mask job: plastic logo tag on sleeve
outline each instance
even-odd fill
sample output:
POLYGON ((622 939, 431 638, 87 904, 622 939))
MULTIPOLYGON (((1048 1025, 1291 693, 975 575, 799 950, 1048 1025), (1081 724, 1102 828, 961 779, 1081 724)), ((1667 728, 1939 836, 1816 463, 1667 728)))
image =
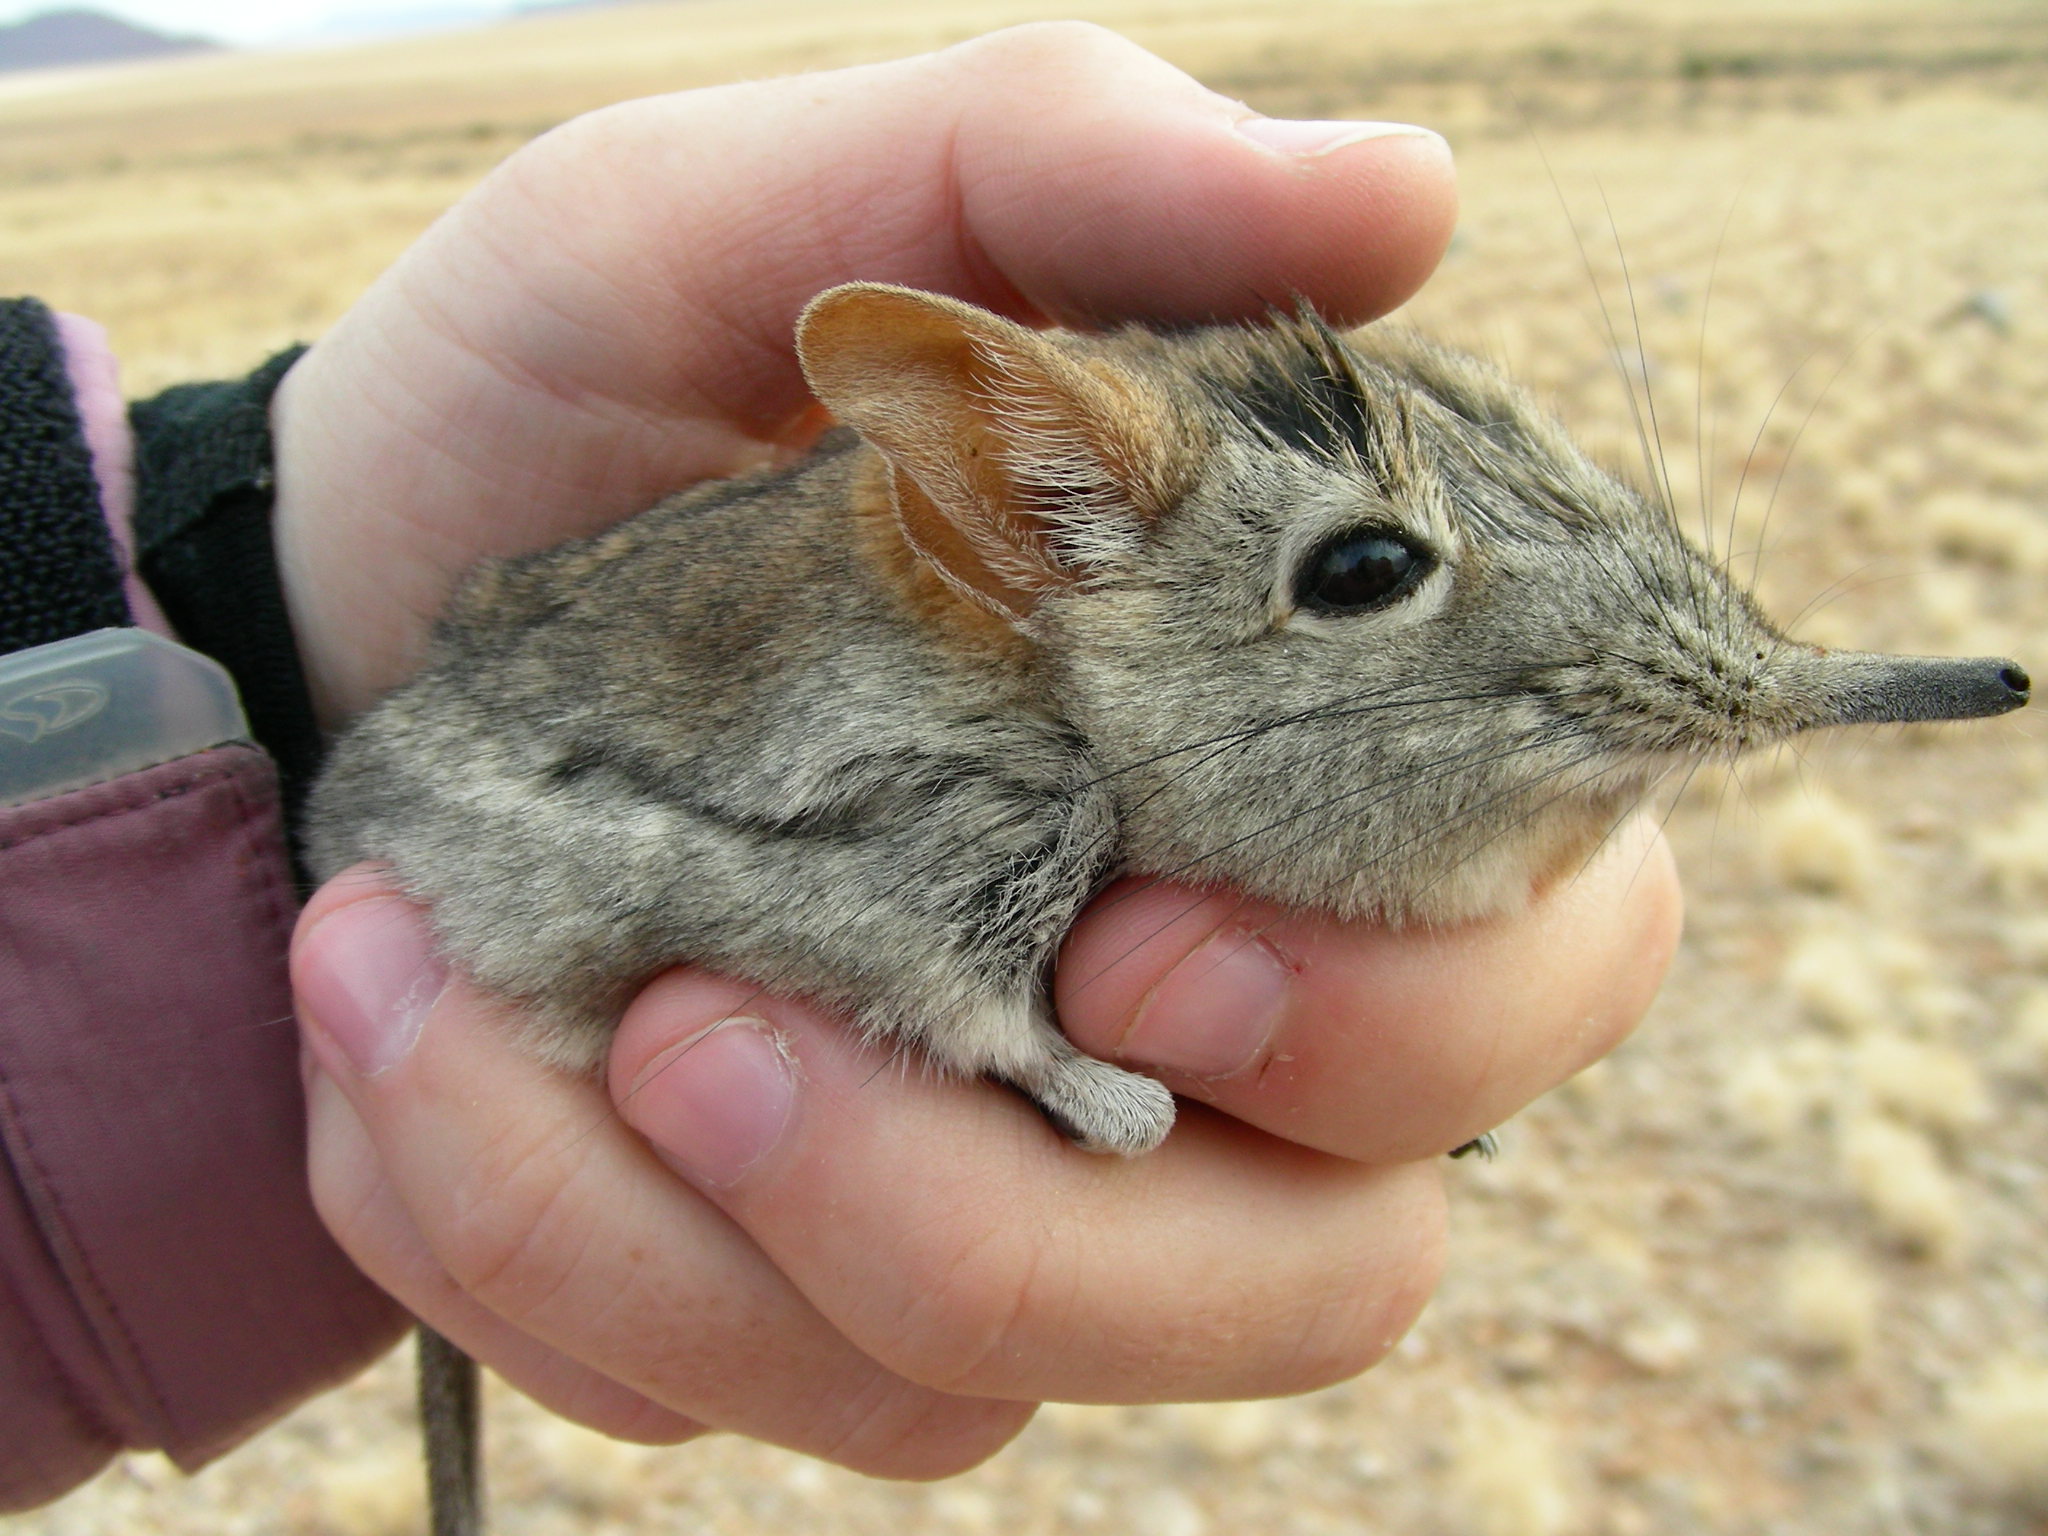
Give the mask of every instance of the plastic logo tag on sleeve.
POLYGON ((28 803, 229 742, 249 740, 248 727, 230 676, 211 659, 158 635, 136 628, 109 628, 0 656, 0 806, 28 803))

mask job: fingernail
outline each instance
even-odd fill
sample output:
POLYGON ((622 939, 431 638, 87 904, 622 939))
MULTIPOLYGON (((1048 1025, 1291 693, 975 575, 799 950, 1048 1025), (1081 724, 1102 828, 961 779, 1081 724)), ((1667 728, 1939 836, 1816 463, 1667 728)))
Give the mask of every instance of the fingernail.
POLYGON ((625 1117, 679 1173, 702 1185, 722 1189, 735 1183, 778 1144, 788 1123, 795 1096, 794 1062, 785 1038, 759 1018, 732 1018, 654 1058, 641 1073, 620 1105, 625 1117))
POLYGON ((1258 1059, 1286 1009, 1293 973, 1276 952, 1262 940, 1237 928, 1224 928, 1183 959, 1145 999, 1117 1051, 1118 1060, 1210 1078, 1227 1078, 1258 1059))
POLYGON ((299 1002, 319 1031, 338 1046, 356 1075, 368 1077, 391 1069, 413 1049, 425 1018, 446 985, 448 967, 436 951, 422 911, 396 897, 356 901, 319 924, 307 941, 310 964, 302 966, 297 978, 299 1002))
POLYGON ((1441 137, 1429 129, 1404 123, 1344 121, 1309 121, 1253 117, 1237 122, 1237 131, 1268 150, 1296 158, 1315 158, 1367 140, 1395 137, 1441 137))

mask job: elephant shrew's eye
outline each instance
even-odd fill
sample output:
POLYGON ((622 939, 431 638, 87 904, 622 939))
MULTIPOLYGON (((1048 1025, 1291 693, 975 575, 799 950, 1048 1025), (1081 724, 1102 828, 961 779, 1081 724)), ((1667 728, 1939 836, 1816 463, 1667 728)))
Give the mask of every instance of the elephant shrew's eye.
POLYGON ((1323 541, 1304 561, 1295 578, 1294 599, 1298 607, 1333 614, 1361 613, 1388 606, 1413 590, 1436 564, 1433 555, 1404 534, 1380 528, 1348 530, 1323 541))

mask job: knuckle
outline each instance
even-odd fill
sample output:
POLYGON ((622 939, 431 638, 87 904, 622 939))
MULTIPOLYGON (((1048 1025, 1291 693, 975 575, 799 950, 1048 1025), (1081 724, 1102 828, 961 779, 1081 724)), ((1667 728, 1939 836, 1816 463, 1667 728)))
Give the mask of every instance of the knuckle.
POLYGON ((582 164, 587 155, 608 153, 641 136, 648 114, 646 101, 636 100, 609 104, 569 117, 540 133, 508 158, 508 163, 536 164, 548 160, 582 164))
POLYGON ((873 1353, 892 1369, 924 1387, 943 1392, 995 1394, 1014 1383, 1022 1373, 1019 1366, 1042 1353, 1040 1335, 1044 1323, 1041 1295, 1049 1267, 1043 1252, 992 1223, 954 1241, 950 1246, 913 1257, 900 1271, 912 1280, 896 1305, 878 1318, 873 1353))
POLYGON ((1102 25, 1080 20, 1050 20, 1025 23, 995 31, 949 48, 936 57, 950 64, 999 75, 1014 82, 1020 76, 1046 75, 1070 81, 1076 71, 1101 66, 1112 67, 1139 58, 1149 60, 1153 57, 1130 40, 1102 25))
POLYGON ((586 1371, 563 1396, 548 1399, 546 1405, 564 1418, 610 1439, 646 1446, 675 1446, 699 1439, 710 1432, 704 1426, 651 1399, 597 1373, 586 1371))
POLYGON ((437 1259, 457 1288, 500 1311, 503 1300, 530 1289, 529 1275, 541 1257, 538 1245, 530 1230, 522 1230, 495 1219, 491 1211, 465 1211, 430 1235, 430 1244, 437 1259))
POLYGON ((1264 1378, 1246 1386, 1253 1395, 1289 1395, 1318 1389, 1353 1378, 1381 1362, 1415 1322, 1440 1282, 1445 1262, 1446 1216, 1440 1185, 1432 1169, 1424 1168, 1428 1189, 1415 1202, 1398 1240, 1389 1244, 1382 1227, 1380 1240, 1349 1255, 1348 1262, 1331 1266, 1317 1281, 1303 1288, 1288 1320, 1285 1343, 1273 1349, 1258 1373, 1264 1378))
POLYGON ((663 112, 659 97, 615 103, 578 114, 552 126, 516 150, 492 172, 486 183, 498 194, 512 193, 541 208, 587 208, 588 198, 608 185, 611 169, 643 163, 659 151, 663 112))
POLYGON ((491 1158, 451 1183, 438 1209, 439 1222, 425 1234, 436 1259, 458 1287, 515 1325, 530 1317, 567 1284, 587 1246, 580 1238, 585 1219, 570 1192, 573 1184, 550 1166, 551 1157, 528 1150, 491 1158))
POLYGON ((314 1209, 324 1227, 345 1252, 366 1272, 381 1268, 385 1250, 391 1246, 389 1220, 380 1219, 394 1195, 374 1161, 365 1157, 323 1155, 316 1133, 308 1170, 308 1182, 314 1209))
POLYGON ((1035 1404, 951 1398, 882 1377, 876 1384, 885 1401, 866 1393, 864 1400, 843 1405, 841 1433, 822 1443, 817 1454, 862 1475, 909 1481, 932 1481, 958 1475, 984 1462, 1014 1438, 1035 1411, 1035 1404))
POLYGON ((1320 1389, 1359 1375, 1382 1360, 1417 1318, 1442 1275, 1445 1222, 1441 1183, 1432 1165, 1416 1164, 1413 1177, 1402 1170, 1374 1196, 1369 1212, 1334 1210, 1303 1247, 1259 1248, 1228 1268, 1212 1267, 1189 1289, 1160 1295, 1099 1353, 1112 1371, 1104 1380, 1126 1379, 1162 1398, 1213 1400, 1286 1396, 1320 1389))

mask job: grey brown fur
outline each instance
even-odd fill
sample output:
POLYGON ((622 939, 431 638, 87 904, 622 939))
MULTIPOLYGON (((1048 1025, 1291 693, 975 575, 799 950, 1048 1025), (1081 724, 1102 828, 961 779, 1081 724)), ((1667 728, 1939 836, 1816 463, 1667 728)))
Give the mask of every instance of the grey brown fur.
MULTIPOLYGON (((1829 654, 1786 640, 1663 511, 1592 465, 1529 399, 1485 366, 1382 327, 1342 341, 1308 314, 1255 328, 1036 334, 952 300, 859 284, 815 300, 798 331, 807 378, 851 428, 794 469, 697 488, 594 538, 479 568, 440 622, 426 666, 342 739, 312 799, 308 855, 321 877, 377 857, 431 910, 443 948, 488 988, 521 1004, 533 1050, 572 1070, 593 1070, 633 989, 661 967, 690 961, 829 1004, 941 1067, 1013 1082, 1085 1147, 1135 1155, 1168 1133, 1174 1101, 1159 1083, 1078 1054, 1052 1021, 1044 983, 1058 941, 1093 891, 1122 870, 1232 887, 1288 905, 1409 923, 1508 911, 1579 860, 1671 768, 1831 724, 1997 714, 2026 702, 2026 676, 2011 664, 1829 654), (1332 608, 1303 571, 1353 533, 1395 539, 1417 560, 1387 602, 1332 608)), ((456 1423, 468 1364, 452 1345, 426 1340, 439 1536, 478 1529, 474 1426, 456 1423)))
POLYGON ((1036 334, 952 301, 864 284, 825 295, 805 316, 803 358, 819 395, 857 429, 786 472, 699 487, 595 538, 480 568, 442 619, 427 666, 343 738, 314 796, 308 851, 319 875, 379 857, 431 908, 442 944, 487 987, 524 1005, 535 1050, 576 1071, 593 1068, 632 989, 664 965, 692 961, 844 1009, 873 1035, 911 1043, 937 1065, 1015 1082, 1086 1145, 1132 1154, 1157 1143, 1173 1117, 1163 1088, 1074 1052, 1051 1021, 1042 985, 1055 945, 1090 894, 1120 869, 1228 885, 1293 906, 1400 921, 1457 919, 1506 909, 1584 854, 1649 783, 1675 765, 1847 720, 1996 712, 2025 698, 1995 679, 2009 664, 1922 664, 1818 651, 1786 641, 1660 511, 1591 464, 1525 396, 1484 366, 1383 328, 1343 342, 1310 317, 1182 333, 1036 334), (1296 569, 1321 540, 1355 527, 1397 531, 1435 561, 1415 589, 1379 611, 1330 614, 1295 602, 1296 569))

